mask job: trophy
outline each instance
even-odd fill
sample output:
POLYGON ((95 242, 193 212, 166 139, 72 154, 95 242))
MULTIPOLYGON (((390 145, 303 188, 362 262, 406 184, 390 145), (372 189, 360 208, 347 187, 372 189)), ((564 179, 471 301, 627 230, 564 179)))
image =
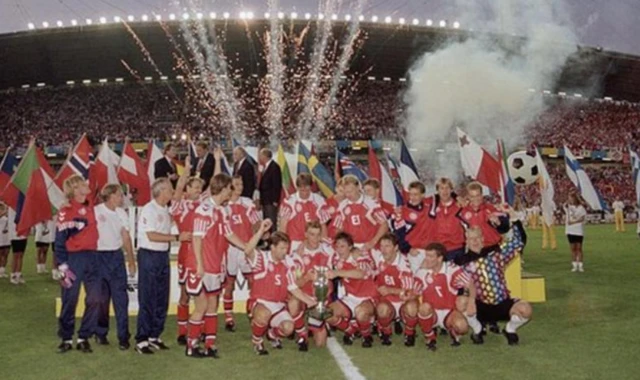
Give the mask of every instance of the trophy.
POLYGON ((310 317, 314 318, 320 321, 322 321, 328 318, 332 315, 332 310, 326 307, 326 302, 329 292, 330 281, 327 275, 328 267, 316 267, 316 278, 313 283, 314 293, 318 303, 309 313, 310 317))

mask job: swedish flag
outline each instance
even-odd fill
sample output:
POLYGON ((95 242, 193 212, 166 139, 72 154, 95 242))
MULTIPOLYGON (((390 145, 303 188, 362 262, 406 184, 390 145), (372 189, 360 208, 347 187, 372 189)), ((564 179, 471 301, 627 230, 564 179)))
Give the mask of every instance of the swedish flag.
POLYGON ((298 173, 310 173, 312 176, 321 193, 327 198, 333 196, 335 193, 335 180, 332 173, 319 161, 318 157, 301 142, 300 141, 298 152, 298 173))

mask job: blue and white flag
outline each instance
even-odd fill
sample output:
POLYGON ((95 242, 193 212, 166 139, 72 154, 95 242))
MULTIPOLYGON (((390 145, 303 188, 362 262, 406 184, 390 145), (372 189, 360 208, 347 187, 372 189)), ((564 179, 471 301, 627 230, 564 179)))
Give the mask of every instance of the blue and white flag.
POLYGON ((630 154, 632 169, 632 177, 636 192, 636 205, 640 208, 640 174, 639 176, 640 170, 640 157, 637 152, 630 148, 630 154))
POLYGON ((402 140, 400 159, 400 164, 398 170, 402 186, 404 192, 408 192, 409 186, 412 182, 420 180, 417 168, 404 140, 402 140))
POLYGON ((588 177, 586 173, 568 147, 564 146, 564 152, 566 171, 569 178, 579 191, 582 197, 593 210, 608 210, 608 209, 601 196, 588 177))

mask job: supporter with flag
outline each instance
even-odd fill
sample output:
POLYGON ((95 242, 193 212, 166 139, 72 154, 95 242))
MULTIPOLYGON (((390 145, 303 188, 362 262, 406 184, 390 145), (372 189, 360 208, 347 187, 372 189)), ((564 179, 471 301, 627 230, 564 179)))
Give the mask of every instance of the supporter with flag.
POLYGON ((539 184, 541 200, 542 220, 542 247, 543 251, 548 245, 553 250, 557 249, 555 231, 553 227, 554 223, 554 216, 556 209, 556 205, 554 201, 555 192, 553 183, 541 156, 540 151, 536 149, 536 164, 539 170, 539 184))
POLYGON ((587 174, 581 166, 576 158, 566 145, 564 146, 565 164, 567 175, 571 181, 576 187, 581 196, 591 209, 596 210, 594 211, 608 210, 606 205, 597 189, 593 185, 587 174))

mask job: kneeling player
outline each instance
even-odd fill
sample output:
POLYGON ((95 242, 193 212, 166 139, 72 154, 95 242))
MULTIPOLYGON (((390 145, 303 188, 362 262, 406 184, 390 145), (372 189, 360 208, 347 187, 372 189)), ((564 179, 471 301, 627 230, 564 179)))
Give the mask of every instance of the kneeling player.
POLYGON ((362 347, 372 347, 373 339, 371 333, 371 326, 375 311, 375 300, 378 296, 376 285, 373 278, 373 263, 369 255, 355 248, 353 238, 347 233, 341 232, 336 235, 335 242, 335 248, 337 255, 334 256, 333 270, 328 272, 329 279, 340 278, 346 294, 328 306, 334 311, 332 317, 327 320, 328 324, 344 332, 343 342, 346 346, 353 344, 355 331, 356 326, 359 331, 363 338, 362 347), (358 323, 355 327, 349 323, 352 317, 358 323))
POLYGON ((413 292, 413 275, 408 260, 399 251, 396 237, 392 234, 385 234, 380 241, 380 251, 375 258, 378 269, 376 279, 377 289, 381 296, 376 307, 376 311, 381 339, 383 345, 391 345, 392 323, 396 318, 401 318, 405 326, 405 346, 415 346, 415 328, 417 324, 417 317, 418 307, 417 298, 413 292))
POLYGON ((262 235, 270 230, 272 223, 267 219, 262 222, 259 230, 252 238, 245 248, 245 252, 253 270, 253 284, 250 294, 250 298, 247 305, 251 321, 252 337, 255 352, 259 355, 267 355, 268 351, 264 347, 263 338, 266 333, 272 342, 273 348, 282 349, 281 338, 292 334, 294 328, 293 320, 287 309, 287 300, 289 293, 310 307, 315 305, 316 301, 299 289, 295 282, 294 275, 289 265, 284 261, 289 251, 290 240, 287 235, 281 232, 277 232, 270 237, 270 251, 257 251, 256 247, 262 235))
POLYGON ((432 328, 436 327, 445 328, 453 338, 453 346, 459 346, 459 337, 467 333, 469 326, 464 314, 469 305, 469 296, 470 278, 463 269, 449 262, 445 263, 446 247, 439 243, 431 243, 426 247, 425 258, 421 268, 416 272, 417 288, 422 294, 422 302, 418 313, 419 323, 424 334, 429 350, 436 351, 436 335, 432 328))
MULTIPOLYGON (((322 242, 322 224, 318 221, 313 221, 306 224, 305 239, 299 247, 290 254, 287 258, 296 276, 296 283, 299 288, 308 295, 313 297, 315 292, 313 284, 316 279, 316 269, 321 268, 330 269, 330 262, 333 251, 332 247, 328 244, 322 242)), ((288 303, 288 309, 293 318, 295 331, 298 337, 298 346, 300 351, 308 351, 308 333, 304 318, 304 313, 307 307, 298 298, 291 298, 288 303)), ((313 337, 316 347, 322 347, 326 345, 327 333, 324 320, 317 320, 309 315, 309 329, 313 332, 313 337)))

